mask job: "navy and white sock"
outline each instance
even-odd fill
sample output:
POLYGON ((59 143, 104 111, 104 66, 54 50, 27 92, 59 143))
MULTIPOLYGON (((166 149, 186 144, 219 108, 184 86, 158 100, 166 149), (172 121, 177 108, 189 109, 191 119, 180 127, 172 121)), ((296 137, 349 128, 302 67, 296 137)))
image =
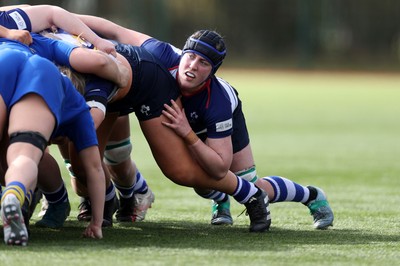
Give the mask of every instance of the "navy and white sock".
POLYGON ((274 198, 270 200, 271 203, 278 202, 298 202, 305 203, 309 200, 310 196, 310 190, 306 187, 298 184, 290 180, 283 177, 277 176, 270 176, 262 178, 271 184, 274 190, 275 194, 274 198))
POLYGON ((135 185, 133 185, 129 187, 125 187, 115 184, 114 184, 118 191, 119 196, 122 198, 131 198, 133 196, 134 186, 135 185))
POLYGON ((242 179, 237 176, 236 176, 238 183, 237 187, 235 191, 231 196, 233 196, 235 200, 242 204, 248 201, 250 198, 251 197, 256 194, 256 193, 259 189, 252 183, 243 179, 242 179))
POLYGON ((195 190, 198 195, 206 199, 214 200, 215 201, 221 203, 228 200, 230 198, 228 198, 229 196, 225 193, 213 190, 210 192, 206 194, 201 194, 199 193, 195 190))
POLYGON ((133 187, 133 193, 136 194, 136 193, 143 194, 147 193, 148 189, 148 187, 147 183, 145 179, 139 170, 137 170, 136 175, 136 179, 135 183, 133 187))
POLYGON ((106 189, 105 201, 113 200, 116 194, 115 189, 115 187, 113 183, 111 181, 110 184, 106 189))
POLYGON ((68 200, 68 194, 63 181, 61 185, 56 191, 52 192, 46 192, 42 191, 42 192, 49 204, 54 204, 58 203, 67 202, 68 200))

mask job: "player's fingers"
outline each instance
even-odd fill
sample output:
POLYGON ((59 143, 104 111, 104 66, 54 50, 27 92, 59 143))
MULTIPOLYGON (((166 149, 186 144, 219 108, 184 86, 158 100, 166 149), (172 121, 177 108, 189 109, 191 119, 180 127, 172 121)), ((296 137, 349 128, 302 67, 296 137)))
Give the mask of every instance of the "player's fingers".
POLYGON ((32 42, 32 36, 29 34, 28 33, 24 39, 24 43, 28 45, 30 45, 32 42))
POLYGON ((173 118, 175 117, 166 111, 164 110, 163 109, 162 114, 168 118, 171 122, 174 122, 175 119, 173 118))
POLYGON ((176 116, 177 114, 176 108, 175 110, 173 107, 172 107, 166 104, 164 104, 164 106, 167 112, 171 115, 176 116))
POLYGON ((180 108, 178 104, 173 100, 171 100, 171 104, 174 108, 176 110, 180 110, 180 108))
POLYGON ((110 52, 111 55, 116 58, 117 57, 117 53, 115 49, 112 49, 110 52))

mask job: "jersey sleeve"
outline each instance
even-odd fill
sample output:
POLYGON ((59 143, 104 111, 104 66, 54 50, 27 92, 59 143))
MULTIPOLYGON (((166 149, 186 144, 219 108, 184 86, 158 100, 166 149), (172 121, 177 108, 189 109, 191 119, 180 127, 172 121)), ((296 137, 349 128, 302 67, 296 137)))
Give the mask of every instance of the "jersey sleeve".
POLYGON ((233 123, 231 107, 230 102, 226 101, 219 101, 218 104, 212 104, 212 106, 206 110, 204 118, 206 122, 207 132, 207 138, 221 138, 226 137, 232 135, 233 131, 233 123))
POLYGON ((17 8, 6 11, 0 11, 0 25, 1 25, 9 29, 24 30, 31 31, 32 29, 31 22, 29 18, 26 13, 22 10, 18 8, 17 8))
POLYGON ((56 64, 64 66, 71 67, 69 60, 72 50, 78 47, 78 46, 62 41, 52 39, 42 36, 38 34, 32 33, 33 42, 30 46, 32 52, 37 54, 48 59, 56 64))
POLYGON ((181 50, 168 43, 160 41, 154 38, 150 38, 143 43, 142 46, 144 48, 148 51, 159 60, 162 64, 168 68, 176 67, 179 63, 181 54, 181 50))
POLYGON ((94 75, 88 75, 86 79, 86 83, 84 97, 89 107, 93 108, 98 108, 105 113, 106 111, 107 102, 116 94, 117 88, 114 83, 104 79, 98 77, 94 75))
POLYGON ((233 114, 238 104, 238 100, 236 92, 232 86, 222 80, 223 79, 214 78, 211 82, 211 94, 204 118, 206 122, 207 128, 207 137, 212 138, 220 138, 228 136, 233 134, 233 114))

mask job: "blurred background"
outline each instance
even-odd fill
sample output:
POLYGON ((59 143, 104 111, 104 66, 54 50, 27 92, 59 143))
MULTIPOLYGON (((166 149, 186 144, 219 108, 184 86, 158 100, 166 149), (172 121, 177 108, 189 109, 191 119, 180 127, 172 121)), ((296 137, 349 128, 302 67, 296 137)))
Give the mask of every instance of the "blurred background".
POLYGON ((2 5, 27 4, 47 4, 58 5, 72 12, 102 16, 126 27, 140 31, 173 44, 178 47, 182 47, 187 37, 196 30, 205 28, 215 30, 225 37, 228 49, 228 56, 223 65, 234 67, 261 67, 285 69, 365 70, 398 72, 400 68, 400 0, 321 0, 317 1, 305 0, 249 0, 245 1, 231 0, 69 0, 37 1, 1 1, 2 5))

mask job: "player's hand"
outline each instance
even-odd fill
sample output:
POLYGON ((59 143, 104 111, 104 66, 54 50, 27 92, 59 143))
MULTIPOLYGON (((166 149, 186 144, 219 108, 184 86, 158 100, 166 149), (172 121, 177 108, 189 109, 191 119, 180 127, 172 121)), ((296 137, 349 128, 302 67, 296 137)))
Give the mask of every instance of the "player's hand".
POLYGON ((101 38, 99 38, 96 44, 94 44, 97 49, 106 53, 109 54, 113 55, 115 58, 117 55, 114 43, 111 42, 111 41, 101 38))
POLYGON ((32 37, 29 31, 23 30, 18 30, 10 29, 7 34, 6 38, 24 43, 24 44, 29 45, 32 43, 32 37))
POLYGON ((162 124, 174 130, 179 137, 184 137, 192 130, 185 114, 184 109, 180 109, 182 108, 173 100, 171 100, 171 106, 164 104, 164 106, 165 110, 162 111, 163 115, 167 117, 170 121, 170 123, 163 121, 162 124))
POLYGON ((101 225, 99 226, 95 225, 92 223, 90 223, 83 233, 83 237, 97 239, 102 239, 103 237, 102 233, 102 229, 101 225))

